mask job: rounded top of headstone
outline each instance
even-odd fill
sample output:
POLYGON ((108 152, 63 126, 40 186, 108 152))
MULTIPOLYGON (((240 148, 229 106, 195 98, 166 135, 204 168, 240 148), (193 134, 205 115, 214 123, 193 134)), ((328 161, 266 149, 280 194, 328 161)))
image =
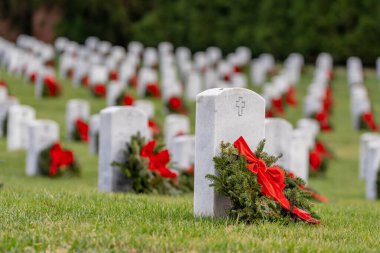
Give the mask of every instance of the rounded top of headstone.
POLYGON ((112 106, 101 110, 100 112, 101 116, 103 114, 113 114, 119 112, 134 112, 141 113, 145 115, 145 114, 142 110, 132 106, 112 106))
POLYGON ((282 125, 283 127, 292 128, 293 128, 290 122, 282 118, 266 118, 265 120, 265 124, 266 126, 272 124, 282 125))
POLYGON ((255 96, 259 99, 261 99, 265 104, 265 102, 264 98, 255 92, 251 90, 244 88, 212 88, 214 89, 209 89, 202 92, 197 95, 197 101, 198 99, 198 98, 208 96, 219 96, 226 93, 237 94, 235 93, 241 94, 245 94, 243 93, 250 95, 255 96))

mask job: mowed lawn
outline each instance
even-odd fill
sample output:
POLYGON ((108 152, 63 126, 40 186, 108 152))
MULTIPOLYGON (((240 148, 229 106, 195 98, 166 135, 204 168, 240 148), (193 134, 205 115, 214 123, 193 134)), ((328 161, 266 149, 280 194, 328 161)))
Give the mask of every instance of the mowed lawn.
MULTIPOLYGON (((91 112, 95 113, 105 106, 105 100, 92 98, 84 88, 74 88, 70 82, 64 81, 64 94, 61 98, 35 100, 33 87, 19 78, 10 76, 1 69, 0 78, 6 80, 14 94, 20 99, 21 103, 33 106, 37 112, 37 117, 55 120, 60 124, 61 138, 64 146, 74 150, 82 168, 81 178, 65 178, 53 179, 38 177, 25 177, 25 152, 6 152, 6 139, 0 139, 0 182, 4 184, 0 192, 0 252, 66 251, 115 252, 203 252, 207 251, 252 252, 380 252, 380 202, 366 201, 364 197, 365 183, 358 180, 358 146, 360 134, 352 129, 349 105, 349 96, 345 68, 336 68, 333 86, 335 102, 333 116, 334 132, 322 134, 321 138, 333 149, 337 157, 330 165, 326 178, 310 178, 310 185, 324 195, 330 198, 330 204, 315 204, 315 208, 321 216, 321 225, 309 225, 300 223, 287 225, 262 221, 252 225, 237 224, 232 220, 193 217, 193 198, 191 194, 177 197, 99 193, 97 189, 97 176, 98 172, 97 157, 89 154, 87 144, 66 142, 64 138, 65 128, 65 111, 66 101, 71 98, 84 98, 91 102, 91 112)), ((286 117, 294 124, 302 115, 302 99, 312 78, 314 68, 308 67, 303 74, 297 93, 299 104, 297 108, 287 108, 286 117)), ((366 81, 377 118, 380 123, 380 84, 373 70, 366 70, 366 81)), ((163 114, 160 101, 156 101, 158 112, 157 120, 162 124, 163 114)), ((195 105, 190 105, 192 113, 195 105)), ((194 115, 190 117, 194 125, 194 115)))

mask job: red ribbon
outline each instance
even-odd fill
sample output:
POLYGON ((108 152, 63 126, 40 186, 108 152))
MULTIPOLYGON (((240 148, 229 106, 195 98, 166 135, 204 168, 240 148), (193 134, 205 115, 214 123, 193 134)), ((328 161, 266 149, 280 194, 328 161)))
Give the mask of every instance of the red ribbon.
POLYGON ((323 110, 324 111, 319 112, 315 114, 315 119, 319 122, 321 130, 327 132, 327 131, 331 131, 332 129, 329 122, 329 114, 328 112, 323 110))
POLYGON ((161 93, 160 94, 160 90, 157 83, 153 82, 155 83, 148 83, 146 87, 146 90, 148 94, 154 97, 160 97, 161 93))
POLYGON ((88 86, 89 82, 89 77, 90 76, 87 75, 83 76, 83 77, 81 81, 82 85, 86 87, 88 86))
POLYGON ((54 97, 54 96, 58 96, 60 92, 60 86, 56 81, 53 75, 48 75, 44 77, 44 85, 47 87, 48 91, 48 95, 54 97))
POLYGON ((88 142, 88 135, 89 127, 87 123, 83 120, 79 118, 78 118, 75 123, 76 124, 76 128, 80 137, 83 142, 88 142))
POLYGON ((228 82, 229 81, 231 80, 231 75, 229 74, 225 74, 223 77, 224 80, 228 82))
POLYGON ((96 94, 95 95, 102 97, 104 97, 106 94, 106 86, 103 84, 98 84, 94 85, 92 89, 94 90, 92 91, 96 94))
POLYGON ((109 75, 109 79, 114 81, 118 80, 118 72, 116 71, 110 71, 109 75))
POLYGON ((234 72, 237 73, 241 73, 242 72, 241 67, 236 65, 235 67, 234 65, 234 72))
POLYGON ((50 157, 50 164, 49 175, 51 176, 55 176, 61 169, 74 163, 74 156, 72 151, 67 150, 63 150, 60 144, 56 142, 51 148, 49 153, 50 157))
POLYGON ((122 100, 123 105, 130 106, 134 104, 134 97, 128 94, 125 94, 123 98, 123 102, 122 100))
POLYGON ((281 98, 275 98, 273 99, 272 100, 272 107, 275 111, 277 113, 280 115, 283 115, 284 114, 284 110, 282 100, 281 98))
POLYGON ((321 222, 311 217, 309 213, 296 207, 291 205, 289 201, 284 194, 283 191, 285 187, 285 172, 280 168, 276 166, 267 167, 264 161, 255 156, 242 136, 234 142, 234 145, 238 150, 240 154, 245 156, 247 161, 247 169, 251 172, 257 175, 258 182, 261 186, 262 190, 262 194, 273 199, 278 202, 281 206, 283 208, 298 216, 301 219, 310 223, 318 224, 321 222))
POLYGON ((168 102, 169 108, 174 111, 180 111, 183 105, 183 103, 181 99, 182 98, 176 97, 178 96, 174 96, 170 98, 168 102))
POLYGON ((155 121, 151 120, 148 121, 148 126, 150 130, 153 135, 154 136, 158 135, 160 133, 160 129, 158 125, 157 125, 155 121))
POLYGON ((286 94, 286 100, 287 104, 291 106, 295 106, 297 105, 296 94, 296 90, 294 86, 289 86, 289 87, 286 94))
POLYGON ((138 78, 137 80, 137 75, 135 75, 131 77, 129 81, 130 85, 135 88, 137 87, 137 82, 138 78))
POLYGON ((373 113, 371 112, 366 112, 362 114, 362 118, 363 122, 367 125, 367 127, 373 131, 378 131, 378 127, 374 119, 373 113))
POLYGON ((333 103, 332 92, 332 91, 330 87, 326 87, 323 101, 323 109, 325 112, 329 112, 331 108, 333 103))
MULTIPOLYGON (((302 184, 300 184, 298 185, 301 190, 310 194, 312 198, 313 198, 321 202, 329 202, 328 198, 324 196, 320 195, 314 191, 308 188, 304 185, 302 184)), ((291 178, 296 178, 295 174, 292 172, 288 172, 288 176, 291 178)))
POLYGON ((149 162, 148 167, 148 169, 152 171, 156 171, 158 173, 163 177, 168 178, 176 178, 177 174, 165 166, 169 163, 170 159, 169 151, 166 149, 161 151, 156 154, 155 155, 154 148, 155 150, 156 141, 154 140, 145 144, 140 153, 141 157, 143 157, 148 158, 149 162))
POLYGON ((0 80, 0 87, 7 87, 7 85, 5 81, 0 80))
POLYGON ((33 83, 35 83, 37 77, 37 73, 36 72, 32 72, 29 77, 30 81, 33 83))

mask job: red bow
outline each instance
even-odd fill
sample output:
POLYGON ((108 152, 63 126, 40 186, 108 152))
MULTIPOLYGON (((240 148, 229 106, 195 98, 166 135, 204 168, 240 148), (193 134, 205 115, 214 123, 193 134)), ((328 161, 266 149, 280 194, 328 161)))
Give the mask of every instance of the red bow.
POLYGON ((75 123, 76 124, 76 128, 80 137, 82 141, 87 142, 88 142, 88 134, 89 128, 88 124, 84 121, 82 119, 78 118, 75 123))
POLYGON ((116 71, 110 71, 109 75, 109 79, 114 81, 117 80, 118 80, 118 72, 116 71))
POLYGON ((123 102, 122 100, 123 105, 129 106, 134 104, 134 97, 128 94, 125 94, 123 98, 123 102))
POLYGON ((106 93, 106 86, 103 84, 98 84, 94 85, 92 89, 93 89, 94 94, 101 97, 104 97, 106 93))
POLYGON ((315 119, 319 122, 321 130, 324 131, 331 131, 331 127, 329 123, 329 113, 326 111, 322 111, 315 114, 315 119))
POLYGON ((296 91, 295 87, 291 86, 289 86, 289 87, 286 94, 286 101, 288 105, 295 106, 297 105, 296 95, 296 91))
POLYGON ((281 207, 287 210, 296 215, 303 220, 312 223, 318 224, 321 222, 311 217, 309 213, 296 207, 291 205, 289 201, 284 194, 283 191, 285 187, 285 172, 280 168, 276 166, 267 167, 264 161, 256 157, 252 151, 251 151, 243 137, 241 135, 234 143, 234 145, 238 150, 240 154, 245 156, 247 161, 247 169, 251 172, 257 175, 258 182, 261 186, 262 190, 262 194, 273 199, 279 203, 281 207))
POLYGON ((29 77, 30 81, 33 83, 35 83, 37 77, 37 73, 36 72, 32 72, 29 77))
POLYGON ((280 98, 276 98, 272 99, 272 107, 275 111, 277 113, 280 115, 283 115, 284 113, 283 105, 282 103, 282 99, 280 98))
POLYGON ((137 75, 133 75, 135 76, 132 76, 129 80, 130 85, 135 88, 137 87, 137 82, 138 78, 137 80, 137 75))
POLYGON ((170 109, 174 111, 179 111, 182 107, 182 103, 183 105, 181 98, 177 97, 178 96, 174 96, 170 98, 168 102, 169 106, 170 109))
POLYGON ((146 90, 148 94, 154 97, 160 97, 161 93, 160 94, 160 90, 157 83, 153 82, 155 83, 148 83, 146 87, 146 90))
POLYGON ((366 124, 368 128, 374 131, 378 131, 378 128, 376 123, 374 119, 373 113, 371 112, 366 112, 362 114, 362 119, 366 124))
POLYGON ((67 150, 63 150, 60 144, 56 142, 51 148, 49 154, 50 152, 50 164, 49 175, 51 176, 55 176, 59 171, 61 169, 74 163, 74 156, 72 151, 67 150))
POLYGON ((60 85, 56 82, 55 78, 51 75, 48 75, 44 77, 44 85, 47 87, 48 91, 48 95, 54 97, 54 96, 58 96, 60 92, 60 85))
POLYGON ((234 72, 237 73, 241 73, 242 72, 241 67, 236 65, 235 67, 234 65, 234 72))
POLYGON ((157 125, 155 121, 151 120, 148 121, 148 126, 150 130, 153 135, 154 136, 158 135, 160 133, 160 129, 158 125, 157 125))
POLYGON ((86 87, 88 86, 89 81, 89 77, 90 76, 87 75, 83 76, 83 77, 81 81, 82 85, 86 87))
POLYGON ((329 87, 327 87, 325 91, 325 93, 323 101, 323 110, 326 112, 330 111, 331 108, 333 103, 332 92, 331 88, 329 87))
POLYGON ((161 151, 156 154, 155 154, 154 150, 156 143, 155 139, 145 144, 140 153, 141 157, 143 157, 148 158, 149 162, 148 167, 149 170, 158 172, 162 177, 169 178, 176 178, 177 174, 165 166, 169 163, 170 159, 169 151, 166 149, 161 151))
POLYGON ((0 80, 0 87, 7 87, 7 85, 5 81, 0 80))

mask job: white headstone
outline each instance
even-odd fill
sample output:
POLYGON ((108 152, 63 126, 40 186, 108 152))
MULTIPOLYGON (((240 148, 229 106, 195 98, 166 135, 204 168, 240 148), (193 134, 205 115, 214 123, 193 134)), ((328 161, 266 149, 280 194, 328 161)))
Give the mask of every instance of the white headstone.
POLYGON ((380 135, 376 133, 365 133, 361 135, 360 143, 359 158, 359 178, 361 179, 365 179, 366 175, 366 169, 368 166, 368 162, 369 154, 368 149, 369 143, 380 140, 380 135))
POLYGON ((119 179, 123 176, 122 175, 118 168, 111 165, 113 161, 122 162, 124 158, 123 152, 126 148, 126 145, 130 140, 132 136, 140 132, 143 136, 147 136, 148 132, 148 120, 146 114, 140 110, 129 106, 116 106, 103 109, 100 113, 99 158, 99 175, 98 186, 100 191, 104 192, 119 191, 125 189, 126 185, 120 185, 119 179))
POLYGON ((166 146, 170 149, 171 142, 173 138, 178 136, 183 135, 189 134, 190 130, 190 122, 188 117, 184 115, 176 114, 170 114, 172 115, 168 115, 165 119, 164 126, 164 134, 165 142, 166 146))
POLYGON ((151 101, 147 100, 136 100, 133 106, 141 110, 147 115, 148 119, 150 119, 154 117, 155 113, 155 107, 153 103, 151 101))
POLYGON ((172 142, 171 149, 169 150, 171 155, 171 161, 175 167, 181 170, 185 170, 191 168, 189 167, 194 166, 195 146, 195 136, 191 135, 184 135, 176 137, 172 140, 172 142))
POLYGON ((15 105, 10 107, 8 113, 8 123, 7 127, 8 131, 7 138, 7 147, 8 151, 10 151, 22 149, 26 149, 28 145, 27 127, 29 123, 30 123, 34 120, 36 115, 35 111, 32 107, 25 105, 15 105))
POLYGON ((308 181, 309 167, 309 152, 307 143, 306 138, 307 140, 307 133, 303 130, 299 129, 295 129, 292 134, 292 139, 290 144, 287 145, 290 150, 290 171, 294 173, 297 176, 301 178, 306 182, 308 181))
POLYGON ((75 128, 75 123, 77 119, 81 119, 85 121, 88 121, 90 112, 90 107, 89 103, 85 100, 79 99, 72 99, 67 102, 66 111, 66 128, 67 138, 72 141, 75 128))
POLYGON ((33 120, 28 126, 28 145, 27 149, 26 170, 26 175, 30 176, 34 176, 40 173, 38 166, 38 161, 40 152, 52 145, 59 140, 59 127, 57 123, 53 121, 49 120, 33 120))
POLYGON ((238 88, 230 88, 226 89, 213 89, 204 91, 197 96, 196 121, 195 177, 194 192, 194 212, 196 216, 216 216, 225 215, 227 210, 230 206, 229 200, 215 193, 213 188, 209 186, 211 182, 204 177, 209 174, 214 175, 216 172, 214 166, 213 159, 220 151, 220 145, 222 141, 227 142, 233 142, 241 136, 243 136, 252 150, 254 151, 261 140, 265 139, 265 101, 261 96, 254 92, 246 89, 238 88))
POLYGON ((380 162, 380 141, 373 141, 368 144, 368 150, 369 162, 365 177, 366 181, 366 198, 372 200, 377 199, 377 175, 379 170, 380 162))
POLYGON ((264 149, 269 155, 278 156, 282 154, 282 157, 276 163, 281 166, 286 170, 290 170, 290 150, 289 148, 291 143, 293 130, 292 126, 289 122, 284 119, 278 118, 271 118, 265 120, 265 134, 266 144, 264 149))

